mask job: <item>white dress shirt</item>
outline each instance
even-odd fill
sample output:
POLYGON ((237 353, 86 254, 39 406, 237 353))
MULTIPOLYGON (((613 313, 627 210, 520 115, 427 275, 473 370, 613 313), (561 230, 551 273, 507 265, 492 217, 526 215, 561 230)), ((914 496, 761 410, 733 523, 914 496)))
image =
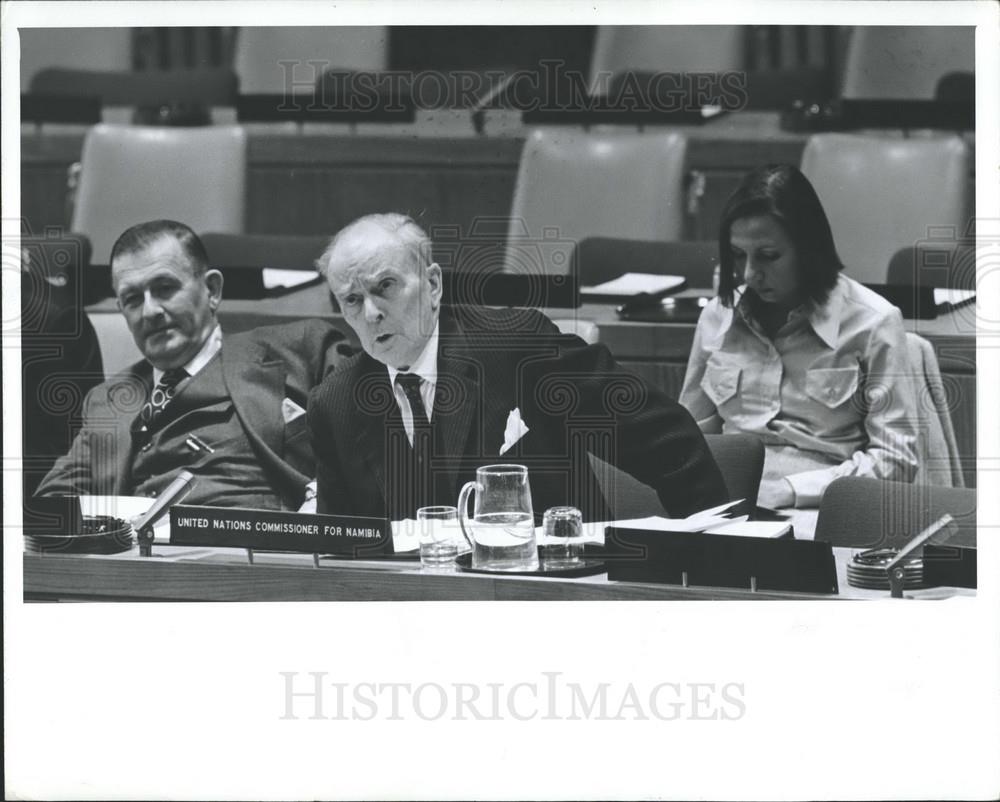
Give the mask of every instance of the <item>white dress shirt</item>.
MULTIPOLYGON (((193 377, 206 366, 211 359, 220 351, 222 343, 222 333, 221 326, 217 324, 196 355, 187 363, 183 367, 189 377, 193 377)), ((165 371, 153 367, 153 386, 158 385, 165 371)))

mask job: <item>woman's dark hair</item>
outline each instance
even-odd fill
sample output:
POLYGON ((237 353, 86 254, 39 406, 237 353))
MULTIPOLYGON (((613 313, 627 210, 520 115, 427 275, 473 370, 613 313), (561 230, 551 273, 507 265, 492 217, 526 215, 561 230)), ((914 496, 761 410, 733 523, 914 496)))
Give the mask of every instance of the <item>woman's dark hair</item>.
MULTIPOLYGON (((732 223, 743 218, 766 215, 775 219, 782 227, 796 248, 800 284, 805 295, 818 305, 825 302, 843 266, 837 254, 828 219, 816 192, 806 177, 794 165, 776 164, 759 168, 748 174, 728 200, 722 214, 718 240, 720 264, 719 296, 724 305, 732 307, 735 289, 743 279, 734 275, 730 238, 732 223)), ((756 296, 748 292, 747 298, 754 312, 756 296)))

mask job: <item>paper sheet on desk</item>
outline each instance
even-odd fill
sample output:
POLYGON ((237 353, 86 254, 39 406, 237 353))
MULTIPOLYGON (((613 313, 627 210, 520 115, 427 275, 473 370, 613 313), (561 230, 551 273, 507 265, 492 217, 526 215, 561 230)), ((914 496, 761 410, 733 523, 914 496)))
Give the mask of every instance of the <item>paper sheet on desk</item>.
POLYGON ((292 288, 317 280, 317 273, 309 270, 291 270, 271 268, 262 268, 262 279, 265 289, 292 288))
POLYGON ((975 290, 950 289, 944 288, 934 288, 933 292, 935 304, 939 305, 947 303, 956 304, 969 300, 975 297, 975 290))
POLYGON ((627 272, 617 278, 594 286, 581 287, 581 295, 610 296, 618 296, 625 298, 641 293, 658 294, 682 286, 685 282, 684 277, 675 275, 665 275, 631 272, 627 272))
MULTIPOLYGON (((106 515, 122 519, 130 522, 145 513, 153 503, 154 499, 146 497, 124 496, 80 496, 81 513, 86 516, 106 515)), ((154 543, 160 543, 165 544, 169 542, 170 533, 169 512, 154 527, 154 543)))

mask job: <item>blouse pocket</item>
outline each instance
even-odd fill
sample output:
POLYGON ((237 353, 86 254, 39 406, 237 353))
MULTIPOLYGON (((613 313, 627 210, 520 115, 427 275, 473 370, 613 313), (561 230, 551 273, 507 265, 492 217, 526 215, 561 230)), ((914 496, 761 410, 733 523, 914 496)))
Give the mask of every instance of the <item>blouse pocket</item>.
POLYGON ((850 399, 858 388, 859 380, 859 370, 858 366, 838 368, 812 369, 807 371, 805 386, 806 393, 814 400, 831 409, 838 407, 850 399))
POLYGON ((709 358, 701 384, 703 390, 716 407, 720 407, 738 392, 741 368, 734 365, 716 362, 709 358))

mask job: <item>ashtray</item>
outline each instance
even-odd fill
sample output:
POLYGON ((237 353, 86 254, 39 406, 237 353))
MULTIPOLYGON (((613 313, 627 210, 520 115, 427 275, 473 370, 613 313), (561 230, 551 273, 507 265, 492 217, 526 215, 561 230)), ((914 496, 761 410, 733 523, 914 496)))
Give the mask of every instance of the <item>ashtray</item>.
MULTIPOLYGON (((860 588, 884 590, 890 590, 889 576, 886 567, 898 554, 898 550, 889 548, 880 548, 864 551, 854 555, 847 567, 847 579, 849 585, 860 588)), ((924 587, 922 558, 916 557, 903 561, 904 577, 903 589, 914 589, 924 587)))
POLYGON ((133 530, 131 524, 121 519, 109 516, 84 516, 82 532, 69 534, 24 535, 25 550, 35 553, 66 553, 115 554, 130 549, 133 543, 133 530))

